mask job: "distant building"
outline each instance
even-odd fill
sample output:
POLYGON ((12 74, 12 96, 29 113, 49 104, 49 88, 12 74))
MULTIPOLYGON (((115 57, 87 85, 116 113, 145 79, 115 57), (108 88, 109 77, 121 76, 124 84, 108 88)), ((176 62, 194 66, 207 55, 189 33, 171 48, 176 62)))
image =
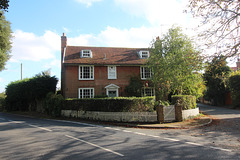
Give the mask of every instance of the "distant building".
POLYGON ((234 71, 240 70, 240 59, 238 58, 236 63, 236 67, 229 67, 234 71))

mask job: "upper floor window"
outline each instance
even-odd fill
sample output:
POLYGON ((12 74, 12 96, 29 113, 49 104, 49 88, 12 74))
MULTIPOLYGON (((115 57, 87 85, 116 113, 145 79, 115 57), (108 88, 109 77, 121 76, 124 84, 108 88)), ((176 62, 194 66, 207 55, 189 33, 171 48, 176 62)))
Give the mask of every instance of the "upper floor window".
POLYGON ((116 66, 108 66, 108 79, 117 79, 117 73, 116 66))
POLYGON ((145 59, 149 57, 149 51, 139 51, 139 54, 140 58, 145 59))
POLYGON ((81 53, 81 58, 92 58, 92 54, 91 50, 82 50, 81 53))
POLYGON ((79 66, 79 80, 94 80, 94 66, 79 66))
POLYGON ((140 67, 141 77, 141 79, 148 79, 152 77, 152 70, 150 68, 146 67, 140 67))

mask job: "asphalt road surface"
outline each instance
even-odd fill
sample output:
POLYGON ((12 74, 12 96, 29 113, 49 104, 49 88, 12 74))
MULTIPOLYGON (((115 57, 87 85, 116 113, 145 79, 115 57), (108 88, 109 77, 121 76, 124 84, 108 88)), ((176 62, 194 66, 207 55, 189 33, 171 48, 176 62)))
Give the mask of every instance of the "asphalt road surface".
POLYGON ((227 159, 240 159, 240 155, 238 150, 231 150, 233 149, 219 147, 209 142, 208 137, 197 137, 190 135, 190 130, 158 130, 130 128, 126 128, 113 126, 88 124, 89 123, 74 122, 55 120, 38 119, 19 116, 10 114, 0 113, 0 159, 3 160, 50 159, 55 159, 60 160, 65 159, 70 160, 74 159, 79 160, 91 160, 112 159, 119 160, 123 159, 130 160, 146 160, 157 159, 161 160, 194 159, 214 160, 227 159))

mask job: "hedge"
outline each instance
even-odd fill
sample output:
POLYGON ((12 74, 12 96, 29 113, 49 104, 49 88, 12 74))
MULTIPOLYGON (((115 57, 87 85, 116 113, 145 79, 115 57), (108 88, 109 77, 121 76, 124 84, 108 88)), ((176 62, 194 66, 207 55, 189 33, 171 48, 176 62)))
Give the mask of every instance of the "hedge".
POLYGON ((195 109, 197 105, 196 104, 196 98, 195 96, 187 95, 173 95, 172 98, 172 104, 176 104, 178 102, 182 105, 182 109, 185 110, 191 109, 195 109))
POLYGON ((240 107, 240 75, 234 75, 230 77, 229 80, 229 84, 231 92, 232 102, 233 100, 233 105, 237 107, 240 107))
POLYGON ((37 100, 41 100, 45 98, 47 94, 47 93, 56 91, 56 85, 58 81, 58 79, 54 76, 52 77, 43 73, 31 78, 26 78, 26 79, 13 82, 7 85, 6 90, 6 109, 9 111, 18 111, 16 110, 23 111, 34 111, 37 109, 36 102, 37 100))
POLYGON ((115 98, 103 98, 83 99, 67 99, 64 101, 63 110, 74 110, 89 111, 93 111, 112 112, 150 112, 154 111, 154 97, 117 97, 115 98))

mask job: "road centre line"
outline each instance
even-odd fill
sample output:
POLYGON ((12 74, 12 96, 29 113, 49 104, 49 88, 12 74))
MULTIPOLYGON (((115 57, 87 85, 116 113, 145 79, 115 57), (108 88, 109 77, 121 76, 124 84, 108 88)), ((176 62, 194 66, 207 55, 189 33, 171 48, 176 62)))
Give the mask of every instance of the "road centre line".
POLYGON ((222 148, 210 146, 210 148, 214 149, 219 150, 230 152, 232 152, 232 151, 228 149, 224 149, 222 148))
POLYGON ((90 142, 88 142, 84 140, 68 135, 64 135, 67 137, 81 142, 86 143, 95 147, 99 148, 108 152, 110 152, 119 156, 123 157, 124 155, 120 153, 114 151, 100 146, 92 143, 90 142))
POLYGON ((38 128, 46 131, 52 132, 52 130, 42 127, 36 126, 37 125, 26 124, 32 127, 38 128))

